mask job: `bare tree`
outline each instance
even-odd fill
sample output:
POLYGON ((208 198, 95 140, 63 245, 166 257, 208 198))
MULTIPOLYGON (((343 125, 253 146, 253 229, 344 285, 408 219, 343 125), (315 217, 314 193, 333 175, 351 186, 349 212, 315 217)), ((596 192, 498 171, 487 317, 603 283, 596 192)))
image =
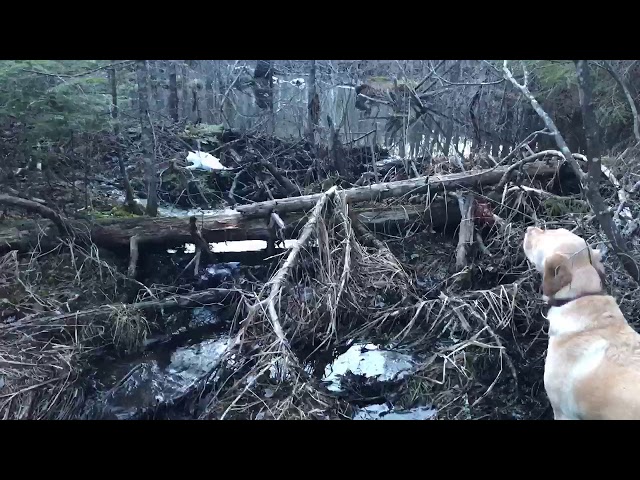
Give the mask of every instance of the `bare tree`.
POLYGON ((176 62, 171 60, 169 63, 169 102, 168 100, 169 115, 176 124, 179 120, 178 101, 177 67, 176 62))
POLYGON ((149 74, 146 60, 138 60, 136 63, 136 69, 138 85, 139 111, 141 126, 141 136, 145 167, 145 174, 148 187, 148 196, 146 210, 147 215, 152 216, 157 216, 158 205, 157 198, 157 179, 155 165, 155 156, 152 126, 149 111, 149 74))

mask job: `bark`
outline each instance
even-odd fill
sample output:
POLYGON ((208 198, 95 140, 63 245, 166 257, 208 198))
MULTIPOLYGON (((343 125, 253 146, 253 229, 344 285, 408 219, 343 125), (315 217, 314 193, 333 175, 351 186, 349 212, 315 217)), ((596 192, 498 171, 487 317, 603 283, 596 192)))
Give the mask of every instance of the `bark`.
POLYGON ((141 126, 142 143, 145 166, 145 174, 148 187, 148 195, 146 211, 147 215, 154 217, 157 216, 158 201, 157 200, 157 177, 155 163, 155 157, 153 135, 151 120, 149 112, 149 75, 146 60, 137 60, 137 73, 139 100, 139 110, 141 126))
POLYGON ((640 281, 640 270, 625 245, 621 235, 613 220, 612 215, 599 192, 599 179, 602 171, 601 160, 602 148, 600 142, 600 134, 592 98, 592 81, 587 60, 579 60, 575 62, 579 89, 579 95, 582 113, 587 146, 588 172, 586 178, 586 196, 593 209, 597 219, 611 243, 613 249, 616 253, 625 269, 636 281, 640 281))
POLYGON ((169 115, 174 122, 179 122, 178 97, 177 71, 177 67, 175 61, 170 61, 169 68, 169 103, 168 107, 169 111, 169 115))

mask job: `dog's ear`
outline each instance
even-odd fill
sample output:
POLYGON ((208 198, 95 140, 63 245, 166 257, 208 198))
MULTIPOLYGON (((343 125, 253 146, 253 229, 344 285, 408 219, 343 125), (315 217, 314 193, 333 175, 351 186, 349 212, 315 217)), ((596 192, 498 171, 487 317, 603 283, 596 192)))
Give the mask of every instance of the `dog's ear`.
POLYGON ((564 287, 571 283, 572 275, 569 265, 570 259, 560 254, 556 253, 546 259, 544 265, 542 288, 543 294, 548 297, 551 297, 564 287))

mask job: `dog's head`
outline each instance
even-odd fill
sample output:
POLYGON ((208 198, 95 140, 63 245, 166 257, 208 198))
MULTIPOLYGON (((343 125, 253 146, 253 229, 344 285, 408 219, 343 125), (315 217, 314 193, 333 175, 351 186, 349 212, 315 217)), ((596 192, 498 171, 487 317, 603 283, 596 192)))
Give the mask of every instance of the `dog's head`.
POLYGON ((560 298, 573 298, 581 294, 601 292, 604 288, 604 269, 601 252, 588 246, 584 239, 564 228, 545 230, 535 227, 528 227, 525 236, 523 244, 526 257, 542 275, 542 291, 547 300, 553 297, 560 298))

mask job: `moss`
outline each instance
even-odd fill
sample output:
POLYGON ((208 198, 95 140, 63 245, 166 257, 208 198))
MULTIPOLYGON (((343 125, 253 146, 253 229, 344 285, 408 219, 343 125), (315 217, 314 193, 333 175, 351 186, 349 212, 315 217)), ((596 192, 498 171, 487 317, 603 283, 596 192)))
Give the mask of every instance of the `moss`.
POLYGON ((93 218, 99 219, 116 217, 119 218, 134 218, 139 216, 128 211, 124 205, 119 205, 114 207, 109 211, 91 211, 90 214, 93 218))
POLYGON ((567 199, 549 198, 542 201, 542 206, 546 215, 550 217, 560 217, 568 214, 575 213, 587 214, 591 210, 583 202, 568 198, 567 199))

